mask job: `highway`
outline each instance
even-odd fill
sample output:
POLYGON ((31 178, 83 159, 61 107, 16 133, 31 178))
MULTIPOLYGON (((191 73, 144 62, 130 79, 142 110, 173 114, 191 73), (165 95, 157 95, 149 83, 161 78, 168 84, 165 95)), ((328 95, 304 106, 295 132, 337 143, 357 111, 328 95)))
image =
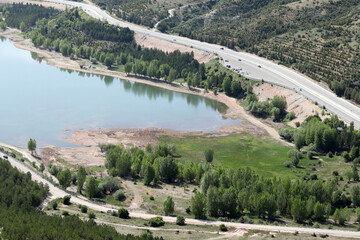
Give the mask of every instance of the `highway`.
POLYGON ((157 38, 216 54, 228 61, 225 65, 229 65, 235 69, 240 69, 244 76, 251 79, 262 80, 289 88, 293 89, 322 106, 324 106, 330 111, 336 114, 342 119, 348 122, 354 121, 355 127, 360 129, 360 108, 349 102, 343 99, 338 97, 333 93, 322 87, 309 78, 290 69, 263 58, 244 52, 239 52, 220 46, 186 38, 162 33, 137 25, 120 20, 114 18, 90 2, 84 3, 75 2, 63 0, 45 0, 49 2, 59 3, 83 9, 86 13, 95 18, 108 21, 108 23, 122 27, 127 27, 136 32, 157 38))

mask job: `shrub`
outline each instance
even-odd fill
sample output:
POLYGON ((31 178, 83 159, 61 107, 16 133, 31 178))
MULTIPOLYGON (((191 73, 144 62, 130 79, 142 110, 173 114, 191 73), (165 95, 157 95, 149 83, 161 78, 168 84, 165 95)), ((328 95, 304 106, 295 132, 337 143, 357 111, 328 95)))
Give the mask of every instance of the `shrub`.
POLYGON ((149 221, 149 225, 152 227, 159 227, 164 225, 166 223, 164 222, 162 217, 153 217, 155 218, 151 218, 149 221))
POLYGON ((149 199, 152 201, 154 200, 154 197, 152 196, 151 195, 149 199))
POLYGON ((69 212, 67 211, 62 211, 62 215, 65 216, 69 216, 69 212))
POLYGON ((317 180, 318 179, 317 174, 312 174, 310 177, 311 180, 317 180))
POLYGON ((285 163, 284 161, 284 166, 288 168, 290 168, 292 164, 290 163, 292 162, 287 161, 285 163))
POLYGON ((206 162, 210 162, 209 163, 213 161, 214 154, 214 150, 210 149, 206 149, 204 153, 206 162))
POLYGON ((53 210, 56 210, 58 206, 57 202, 55 201, 51 203, 53 204, 51 205, 53 210))
POLYGON ((219 230, 223 232, 226 232, 228 230, 226 226, 223 224, 222 223, 219 227, 219 230))
POLYGON ((68 205, 70 205, 70 197, 66 195, 67 196, 64 196, 63 200, 63 204, 68 205))
POLYGON ((111 215, 115 217, 118 217, 118 213, 116 211, 112 211, 111 215))
POLYGON ((176 224, 181 226, 185 225, 185 218, 181 216, 177 216, 176 223, 176 224))
POLYGON ((81 212, 83 213, 87 213, 88 209, 87 206, 83 205, 81 205, 81 212))
POLYGON ((125 219, 129 218, 129 214, 128 210, 125 209, 125 208, 122 208, 118 209, 118 217, 121 218, 125 219))
POLYGON ((316 154, 316 153, 312 151, 308 151, 307 154, 307 156, 310 160, 313 159, 316 154))
POLYGON ((189 214, 191 213, 191 208, 189 207, 186 208, 186 213, 189 214))
POLYGON ((114 198, 119 201, 122 201, 126 199, 126 197, 123 191, 121 190, 117 190, 114 194, 114 198))
POLYGON ((95 219, 96 217, 95 213, 93 212, 89 212, 88 215, 89 219, 95 219))

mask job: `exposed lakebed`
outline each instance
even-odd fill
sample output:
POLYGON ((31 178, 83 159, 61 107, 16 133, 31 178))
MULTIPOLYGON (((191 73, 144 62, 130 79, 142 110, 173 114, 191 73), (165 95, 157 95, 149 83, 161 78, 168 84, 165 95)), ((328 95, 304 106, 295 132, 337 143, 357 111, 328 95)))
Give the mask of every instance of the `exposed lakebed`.
POLYGON ((25 146, 29 138, 35 138, 40 146, 51 144, 63 147, 72 146, 64 140, 65 132, 81 129, 116 128, 141 128, 154 127, 185 131, 211 131, 225 125, 239 123, 239 120, 225 119, 222 114, 226 109, 225 105, 216 101, 189 94, 179 93, 155 87, 114 78, 55 68, 47 65, 33 53, 15 48, 11 41, 3 39, 0 43, 1 89, 0 97, 1 101, 0 140, 14 145, 25 146))

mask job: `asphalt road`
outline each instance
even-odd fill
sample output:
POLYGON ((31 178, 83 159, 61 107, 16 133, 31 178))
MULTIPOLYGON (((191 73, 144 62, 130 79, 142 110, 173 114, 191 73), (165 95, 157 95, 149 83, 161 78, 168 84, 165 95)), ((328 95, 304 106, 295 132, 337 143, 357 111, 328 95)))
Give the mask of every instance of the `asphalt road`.
POLYGON ((177 36, 162 33, 140 26, 116 19, 106 13, 92 3, 82 3, 63 0, 46 0, 52 2, 65 4, 71 6, 78 7, 82 9, 91 16, 98 19, 106 20, 111 24, 123 27, 128 27, 133 31, 141 33, 157 38, 192 47, 198 49, 217 54, 227 61, 224 65, 229 65, 235 69, 241 69, 241 73, 246 77, 253 79, 262 80, 289 88, 297 91, 312 100, 317 102, 321 105, 324 105, 327 109, 336 114, 342 119, 348 122, 354 121, 355 127, 360 128, 360 108, 343 99, 338 97, 333 93, 325 89, 309 78, 292 70, 263 58, 258 57, 254 55, 243 52, 237 52, 227 48, 212 44, 177 36))

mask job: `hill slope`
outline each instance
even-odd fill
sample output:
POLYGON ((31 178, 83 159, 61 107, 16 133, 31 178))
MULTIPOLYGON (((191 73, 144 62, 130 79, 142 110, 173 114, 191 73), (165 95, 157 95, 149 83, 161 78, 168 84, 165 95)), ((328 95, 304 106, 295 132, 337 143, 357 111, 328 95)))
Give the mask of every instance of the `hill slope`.
MULTIPOLYGON (((150 16, 145 10, 161 5, 165 12, 171 7, 177 6, 174 16, 164 20, 157 26, 160 31, 172 33, 212 43, 218 43, 232 48, 245 50, 270 59, 278 61, 282 64, 298 70, 315 80, 326 82, 336 94, 360 103, 360 52, 359 48, 360 42, 360 2, 356 0, 303 0, 299 1, 293 0, 207 0, 188 2, 181 5, 172 4, 164 5, 159 1, 143 1, 143 5, 131 10, 133 12, 143 8, 143 19, 150 16)), ((124 1, 117 0, 122 4, 116 5, 121 9, 126 10, 124 1)), ((150 26, 139 21, 135 21, 125 17, 126 20, 150 26)), ((156 20, 163 19, 163 17, 156 17, 156 20)))

